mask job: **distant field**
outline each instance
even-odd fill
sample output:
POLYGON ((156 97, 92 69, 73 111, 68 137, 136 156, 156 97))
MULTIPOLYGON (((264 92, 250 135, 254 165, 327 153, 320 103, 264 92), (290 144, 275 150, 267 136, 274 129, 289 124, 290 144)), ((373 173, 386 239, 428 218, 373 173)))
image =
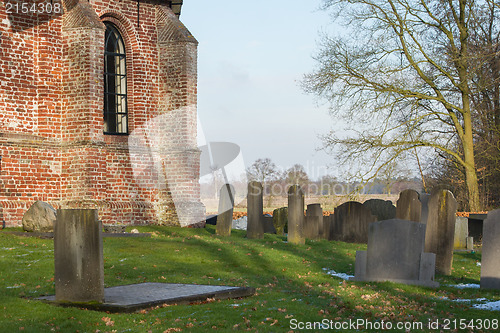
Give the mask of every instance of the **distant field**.
MULTIPOLYGON (((353 200, 358 201, 362 203, 370 199, 377 199, 388 200, 395 204, 398 198, 398 195, 377 194, 367 194, 369 195, 347 196, 306 196, 305 201, 305 205, 316 203, 320 203, 324 212, 326 211, 333 212, 334 208, 345 202, 353 200)), ((272 212, 274 209, 287 206, 287 197, 275 197, 263 196, 264 212, 272 212)), ((205 204, 207 213, 210 214, 216 214, 218 209, 218 201, 215 199, 202 199, 203 203, 205 204)), ((235 212, 246 212, 247 206, 246 199, 236 204, 235 212)))

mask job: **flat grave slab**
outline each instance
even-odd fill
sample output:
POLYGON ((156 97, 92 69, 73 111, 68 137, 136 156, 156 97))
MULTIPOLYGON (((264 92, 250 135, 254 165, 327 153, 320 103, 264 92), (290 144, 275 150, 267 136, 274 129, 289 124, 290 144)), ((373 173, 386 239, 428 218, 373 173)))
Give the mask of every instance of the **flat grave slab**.
POLYGON ((67 306, 82 307, 94 310, 114 312, 131 312, 159 305, 168 304, 183 304, 204 301, 208 298, 220 299, 237 298, 250 296, 255 293, 255 289, 250 287, 240 287, 186 284, 152 283, 141 283, 121 286, 109 287, 104 289, 104 303, 78 303, 56 302, 54 295, 41 297, 36 299, 62 306, 67 306))

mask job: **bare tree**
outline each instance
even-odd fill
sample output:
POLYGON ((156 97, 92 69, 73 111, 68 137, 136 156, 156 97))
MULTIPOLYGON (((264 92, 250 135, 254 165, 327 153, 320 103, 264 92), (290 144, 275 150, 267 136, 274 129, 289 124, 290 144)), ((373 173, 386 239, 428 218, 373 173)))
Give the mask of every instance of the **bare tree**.
POLYGON ((331 101, 333 115, 340 116, 354 125, 348 137, 337 137, 333 132, 324 137, 325 148, 340 147, 339 156, 343 164, 355 160, 358 164, 359 176, 363 179, 373 179, 379 171, 405 153, 417 150, 424 152, 434 151, 452 160, 463 168, 470 210, 480 211, 479 190, 473 137, 472 79, 478 75, 477 68, 471 65, 470 32, 482 22, 474 19, 487 8, 496 5, 495 0, 324 0, 324 9, 330 10, 343 20, 347 30, 339 37, 324 36, 317 56, 318 68, 303 80, 305 90, 331 101))
POLYGON ((285 172, 286 177, 286 181, 288 185, 293 185, 298 184, 303 189, 304 193, 307 193, 310 180, 308 175, 303 166, 299 164, 295 164, 285 172))
POLYGON ((270 182, 277 179, 279 175, 276 165, 268 158, 260 158, 255 161, 247 170, 247 175, 249 180, 257 181, 262 183, 265 192, 266 185, 270 182))

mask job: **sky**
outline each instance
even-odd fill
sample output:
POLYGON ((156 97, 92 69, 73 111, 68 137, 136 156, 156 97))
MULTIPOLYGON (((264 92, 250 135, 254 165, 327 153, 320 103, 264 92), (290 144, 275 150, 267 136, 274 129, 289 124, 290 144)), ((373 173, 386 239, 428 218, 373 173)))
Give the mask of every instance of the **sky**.
POLYGON ((199 143, 219 141, 235 143, 240 146, 242 159, 248 168, 257 158, 270 158, 280 169, 285 169, 297 163, 303 165, 311 178, 316 179, 327 173, 336 175, 336 167, 333 157, 318 149, 322 147, 320 135, 328 133, 330 129, 342 130, 328 113, 327 105, 313 96, 305 94, 299 84, 304 75, 312 71, 315 65, 313 56, 318 49, 318 42, 321 31, 331 29, 332 25, 328 13, 319 9, 320 0, 259 0, 249 1, 227 0, 210 1, 204 0, 185 0, 180 18, 198 41, 198 107, 199 123, 203 129, 204 141, 200 134, 199 143))

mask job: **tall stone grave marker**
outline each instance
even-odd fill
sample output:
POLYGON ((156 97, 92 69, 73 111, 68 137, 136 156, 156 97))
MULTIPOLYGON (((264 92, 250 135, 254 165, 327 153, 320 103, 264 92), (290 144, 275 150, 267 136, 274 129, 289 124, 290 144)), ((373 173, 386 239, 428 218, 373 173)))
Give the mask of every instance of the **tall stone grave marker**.
POLYGON ((330 235, 329 239, 347 242, 366 243, 368 239, 368 225, 372 222, 374 222, 378 219, 373 215, 372 215, 370 210, 358 202, 353 201, 349 201, 335 208, 333 218, 333 222, 330 226, 330 235))
POLYGON ((436 271, 446 275, 450 275, 452 266, 454 240, 456 217, 457 203, 452 193, 447 190, 436 190, 432 192, 428 202, 428 215, 426 227, 425 252, 436 253, 436 271))
POLYGON ((288 242, 295 244, 305 244, 304 231, 303 229, 304 225, 305 216, 304 215, 304 194, 302 190, 299 185, 294 185, 289 188, 288 193, 288 242))
POLYGON ((284 235, 285 233, 285 227, 287 226, 288 222, 288 209, 287 207, 284 207, 276 209, 273 212, 273 224, 277 235, 284 235))
POLYGON ((264 234, 263 215, 263 188, 261 182, 252 181, 248 184, 247 203, 247 238, 254 239, 263 238, 264 234))
POLYGON ((235 191, 233 186, 229 184, 226 184, 221 187, 219 199, 218 215, 217 218, 216 231, 217 235, 224 236, 229 236, 231 235, 233 215, 234 201, 234 195, 235 191))
POLYGON ((454 249, 467 249, 467 245, 468 231, 468 218, 458 216, 460 217, 456 217, 455 227, 454 244, 454 249))
POLYGON ((396 206, 396 218, 406 220, 417 222, 421 222, 421 214, 422 206, 420 201, 418 192, 414 190, 408 189, 401 192, 398 200, 396 206))
POLYGON ((438 287, 438 283, 434 282, 435 260, 435 254, 431 253, 424 253, 425 235, 425 226, 424 224, 407 220, 391 219, 392 220, 379 221, 369 224, 367 251, 357 251, 356 255, 355 270, 355 277, 350 279, 357 281, 391 281, 400 283, 438 287))
POLYGON ((306 216, 304 228, 304 238, 316 240, 322 238, 323 230, 323 211, 320 204, 308 204, 306 211, 306 216))
POLYGON ((56 301, 65 302, 104 302, 104 274, 103 255, 102 226, 95 209, 58 209, 54 233, 55 280, 56 301))
POLYGON ((483 223, 482 255, 481 270, 480 287, 488 289, 500 289, 500 210, 489 211, 487 218, 483 223))

